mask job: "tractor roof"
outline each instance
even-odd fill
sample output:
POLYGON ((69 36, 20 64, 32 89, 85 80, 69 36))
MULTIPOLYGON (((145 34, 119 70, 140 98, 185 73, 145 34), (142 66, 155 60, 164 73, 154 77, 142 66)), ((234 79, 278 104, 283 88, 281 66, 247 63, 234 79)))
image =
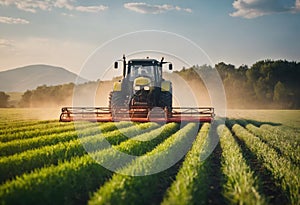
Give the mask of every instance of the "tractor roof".
POLYGON ((155 59, 131 59, 130 58, 129 63, 134 63, 149 64, 156 64, 160 62, 155 59))

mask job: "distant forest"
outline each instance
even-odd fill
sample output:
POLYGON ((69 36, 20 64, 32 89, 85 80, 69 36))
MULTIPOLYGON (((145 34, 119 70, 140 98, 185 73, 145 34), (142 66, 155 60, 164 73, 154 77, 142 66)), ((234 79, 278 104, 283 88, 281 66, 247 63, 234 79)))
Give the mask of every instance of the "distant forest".
MULTIPOLYGON (((215 67, 219 73, 223 83, 226 95, 227 104, 228 108, 255 109, 300 109, 300 63, 280 60, 276 61, 268 60, 264 61, 260 61, 254 64, 250 67, 243 65, 239 67, 230 64, 226 64, 223 62, 216 64, 215 67)), ((205 70, 210 71, 211 67, 205 65, 203 66, 194 66, 193 68, 185 69, 185 68, 178 72, 182 77, 188 80, 196 79, 201 81, 196 72, 198 70, 205 70)))
MULTIPOLYGON (((243 65, 239 67, 222 62, 215 65, 215 69, 219 72, 221 78, 225 89, 228 108, 253 109, 300 109, 300 63, 281 60, 276 61, 270 60, 258 61, 250 67, 243 65)), ((33 90, 29 90, 24 93, 18 105, 20 107, 42 107, 60 105, 63 103, 69 103, 72 96, 73 90, 75 85, 72 83, 56 86, 40 86, 33 90), (69 102, 65 102, 67 98, 69 102)), ((196 72, 199 71, 209 71, 214 68, 206 65, 200 66, 196 65, 191 68, 184 68, 179 71, 174 71, 187 81, 197 81, 202 82, 196 72)), ((5 92, 0 92, 0 107, 7 107, 8 105, 9 96, 5 92)), ((83 85, 85 87, 94 86, 100 82, 90 82, 83 85)))

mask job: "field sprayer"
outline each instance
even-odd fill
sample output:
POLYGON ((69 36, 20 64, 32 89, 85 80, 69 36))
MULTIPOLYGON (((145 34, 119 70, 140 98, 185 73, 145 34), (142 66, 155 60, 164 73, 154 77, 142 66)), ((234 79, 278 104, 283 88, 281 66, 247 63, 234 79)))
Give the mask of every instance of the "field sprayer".
MULTIPOLYGON (((172 82, 163 79, 162 70, 163 64, 168 64, 170 70, 174 69, 170 62, 165 62, 163 57, 160 61, 153 59, 132 59, 127 62, 124 55, 122 60, 123 64, 123 78, 117 82, 115 82, 109 96, 109 107, 63 107, 60 117, 60 121, 64 122, 68 122, 76 120, 86 120, 102 122, 121 121, 146 122, 150 121, 155 122, 211 122, 214 118, 214 108, 210 107, 172 107, 172 82)), ((114 64, 115 69, 119 68, 119 63, 117 60, 114 64)))

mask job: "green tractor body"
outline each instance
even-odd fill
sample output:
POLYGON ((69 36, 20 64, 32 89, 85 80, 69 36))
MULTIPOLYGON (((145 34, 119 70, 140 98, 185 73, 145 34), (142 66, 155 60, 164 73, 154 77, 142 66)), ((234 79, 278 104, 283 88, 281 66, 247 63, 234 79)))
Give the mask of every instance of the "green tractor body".
MULTIPOLYGON (((160 110, 162 115, 169 114, 172 112, 172 83, 164 79, 163 80, 162 71, 163 64, 168 62, 158 61, 154 59, 133 59, 126 62, 125 56, 123 58, 123 79, 114 83, 113 90, 110 94, 109 103, 109 107, 113 115, 117 116, 123 113, 129 113, 131 117, 147 117, 153 109, 160 110)), ((115 68, 118 68, 118 62, 115 63, 115 68)), ((172 64, 169 64, 169 69, 172 69, 172 64)))

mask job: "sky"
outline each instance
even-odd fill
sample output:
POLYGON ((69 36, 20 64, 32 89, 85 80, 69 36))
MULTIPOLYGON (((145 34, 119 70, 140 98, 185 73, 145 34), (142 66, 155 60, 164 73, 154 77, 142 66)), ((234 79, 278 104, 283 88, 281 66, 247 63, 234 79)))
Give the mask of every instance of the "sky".
MULTIPOLYGON (((0 0, 0 71, 33 64, 45 64, 63 67, 75 73, 80 74, 84 66, 94 53, 100 50, 97 60, 103 62, 111 58, 100 57, 108 55, 116 59, 121 58, 122 51, 137 52, 141 50, 153 50, 157 47, 159 51, 175 54, 178 58, 185 59, 189 56, 197 58, 190 45, 183 44, 192 44, 201 50, 212 65, 221 62, 229 63, 238 66, 243 64, 251 65, 259 60, 268 59, 283 59, 300 62, 300 0, 179 0, 124 1, 98 0, 0 0), (154 35, 144 34, 145 30, 154 32, 154 35), (106 51, 102 49, 104 45, 110 47, 106 51), (156 37, 160 30, 162 38, 156 37)), ((208 62, 199 60, 200 65, 208 62)))

